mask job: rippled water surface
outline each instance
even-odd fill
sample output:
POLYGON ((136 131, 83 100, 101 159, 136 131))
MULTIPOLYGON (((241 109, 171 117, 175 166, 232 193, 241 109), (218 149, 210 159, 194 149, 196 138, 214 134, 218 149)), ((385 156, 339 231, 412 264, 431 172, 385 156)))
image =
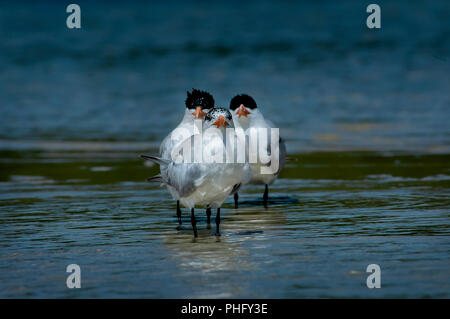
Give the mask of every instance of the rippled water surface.
POLYGON ((0 297, 127 297, 150 298, 187 297, 251 297, 258 298, 349 297, 450 298, 450 111, 450 1, 376 1, 382 7, 382 29, 366 29, 366 4, 359 1, 298 1, 148 2, 81 2, 82 29, 66 29, 66 4, 59 1, 22 1, 0 2, 0 297), (214 237, 214 225, 208 229, 204 210, 197 209, 199 236, 194 242, 188 210, 183 209, 183 229, 176 230, 175 206, 165 189, 143 182, 159 170, 138 158, 141 153, 155 153, 160 142, 181 119, 186 90, 196 87, 213 93, 218 106, 227 106, 232 95, 245 92, 254 96, 264 114, 280 127, 291 160, 271 189, 268 207, 262 206, 262 187, 248 185, 240 194, 241 205, 236 210, 230 197, 222 208, 222 237, 214 237), (82 289, 66 289, 66 265, 79 264, 82 271, 82 289), (366 288, 366 266, 377 263, 382 269, 381 289, 366 288))
POLYGON ((170 200, 166 190, 144 182, 144 178, 157 172, 157 167, 147 167, 140 159, 119 157, 118 153, 93 160, 89 155, 50 152, 34 154, 15 152, 4 154, 1 164, 0 209, 2 233, 0 267, 1 296, 6 297, 320 297, 449 297, 449 202, 450 175, 447 155, 405 155, 362 153, 311 153, 297 156, 298 161, 290 163, 280 178, 270 189, 270 199, 267 209, 262 206, 262 188, 254 186, 246 188, 241 194, 241 206, 236 210, 230 198, 222 210, 222 236, 218 239, 207 226, 204 211, 197 209, 199 238, 194 242, 188 211, 184 210, 182 231, 177 231, 174 202, 170 200), (82 267, 82 289, 73 292, 65 287, 65 267, 73 262, 82 267), (372 263, 380 264, 382 271, 382 288, 376 291, 366 288, 366 266, 372 263))

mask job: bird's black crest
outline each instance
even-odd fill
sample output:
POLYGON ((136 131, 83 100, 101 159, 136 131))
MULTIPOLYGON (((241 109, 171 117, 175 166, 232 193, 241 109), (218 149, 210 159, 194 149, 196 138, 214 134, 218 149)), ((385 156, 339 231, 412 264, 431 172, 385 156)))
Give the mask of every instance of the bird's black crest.
POLYGON ((205 117, 205 121, 210 121, 215 118, 221 116, 219 115, 223 115, 226 119, 230 121, 232 120, 232 116, 230 112, 227 109, 223 108, 213 108, 207 113, 205 117))
POLYGON ((197 89, 192 89, 192 92, 187 91, 187 97, 185 101, 186 107, 189 109, 194 109, 199 106, 203 109, 210 109, 214 107, 214 103, 215 103, 213 96, 209 93, 205 91, 201 91, 197 89))
POLYGON ((241 103, 242 104, 247 108, 253 109, 257 108, 257 105, 254 99, 248 95, 246 94, 242 94, 240 95, 236 95, 230 102, 230 108, 231 110, 235 110, 240 107, 241 103))

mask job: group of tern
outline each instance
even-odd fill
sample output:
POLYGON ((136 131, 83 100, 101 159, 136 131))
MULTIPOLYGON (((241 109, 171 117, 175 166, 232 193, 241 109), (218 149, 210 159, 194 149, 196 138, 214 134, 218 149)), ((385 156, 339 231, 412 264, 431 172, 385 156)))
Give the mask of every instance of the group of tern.
POLYGON ((216 236, 220 236, 220 209, 222 204, 228 196, 234 196, 235 207, 238 207, 238 193, 243 185, 248 184, 265 185, 263 201, 265 207, 268 201, 268 186, 272 184, 278 176, 284 165, 286 157, 286 150, 284 140, 275 135, 277 139, 275 145, 267 143, 262 147, 251 146, 249 139, 256 130, 265 129, 269 132, 273 128, 273 124, 264 118, 255 101, 251 96, 244 94, 237 95, 231 99, 229 109, 215 106, 214 98, 209 92, 193 89, 187 95, 185 102, 186 107, 184 117, 178 125, 162 142, 158 156, 141 155, 141 157, 155 163, 159 164, 161 173, 146 180, 150 182, 158 182, 165 186, 175 201, 178 221, 177 229, 181 229, 182 220, 180 204, 191 210, 191 222, 195 238, 198 235, 194 207, 206 207, 207 223, 209 228, 211 217, 211 209, 216 209, 216 236), (239 157, 236 145, 244 145, 244 153, 240 160, 230 161, 217 161, 218 156, 239 157), (232 144, 231 155, 226 139, 233 135, 236 143, 232 144), (275 160, 277 163, 276 170, 267 170, 275 160), (194 144, 193 151, 185 152, 194 144), (230 135, 230 131, 237 134, 230 135), (262 160, 267 157, 271 160, 262 160))

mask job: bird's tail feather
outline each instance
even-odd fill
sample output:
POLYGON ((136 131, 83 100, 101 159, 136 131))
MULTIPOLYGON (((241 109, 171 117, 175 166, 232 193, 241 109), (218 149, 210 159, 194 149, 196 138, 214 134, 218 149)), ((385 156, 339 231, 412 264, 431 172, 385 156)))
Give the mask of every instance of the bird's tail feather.
POLYGON ((153 176, 146 179, 147 182, 160 182, 160 183, 164 182, 162 178, 161 174, 159 174, 154 176, 153 176))
POLYGON ((152 156, 141 154, 140 157, 151 161, 160 165, 167 165, 171 162, 169 160, 163 159, 159 157, 153 156, 152 156))

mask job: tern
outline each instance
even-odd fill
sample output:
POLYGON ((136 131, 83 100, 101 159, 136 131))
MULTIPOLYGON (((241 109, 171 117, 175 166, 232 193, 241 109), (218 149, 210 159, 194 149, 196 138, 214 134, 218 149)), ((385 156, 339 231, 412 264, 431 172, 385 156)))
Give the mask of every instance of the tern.
MULTIPOLYGON (((192 91, 187 93, 187 97, 185 101, 185 105, 186 107, 184 116, 182 120, 178 125, 163 141, 160 146, 160 158, 167 160, 172 160, 173 152, 175 148, 179 147, 186 139, 195 134, 194 127, 194 121, 199 119, 203 121, 207 111, 214 107, 215 102, 213 97, 210 93, 196 89, 192 89, 192 91), (173 133, 177 130, 183 129, 189 132, 188 136, 173 133)), ((172 196, 177 202, 177 210, 178 228, 181 228, 181 214, 180 203, 175 190, 171 186, 167 184, 167 187, 172 196)), ((159 181, 158 175, 157 177, 146 179, 149 181, 159 181)), ((206 212, 210 215, 210 210, 206 212)))
MULTIPOLYGON (((259 110, 255 101, 252 97, 246 94, 240 94, 231 99, 230 106, 234 122, 239 124, 249 137, 250 130, 260 128, 265 128, 269 129, 274 127, 270 121, 265 119, 263 115, 259 110)), ((250 163, 252 173, 249 184, 260 185, 265 185, 265 189, 263 197, 264 206, 267 205, 269 191, 268 186, 274 182, 283 168, 286 160, 286 148, 284 140, 280 137, 278 145, 278 149, 271 150, 269 142, 265 152, 267 156, 278 156, 277 160, 279 164, 277 171, 271 174, 265 174, 261 173, 261 167, 265 166, 269 168, 270 164, 266 164, 262 163, 259 156, 256 157, 257 159, 256 163, 250 163)), ((234 192, 235 207, 238 207, 238 192, 234 192)), ((245 151, 249 152, 248 146, 245 151)))
POLYGON ((194 152, 202 152, 202 160, 198 162, 175 162, 171 159, 145 155, 141 156, 160 165, 161 174, 149 179, 153 181, 158 181, 167 186, 172 195, 185 207, 191 209, 191 222, 194 233, 194 237, 198 237, 194 210, 195 206, 205 206, 210 208, 217 209, 216 220, 216 236, 220 236, 220 209, 222 204, 229 195, 235 193, 243 184, 248 183, 251 177, 251 169, 249 163, 226 162, 227 151, 226 142, 226 128, 234 129, 234 122, 231 114, 226 108, 213 108, 206 114, 202 131, 202 138, 200 146, 194 143, 194 152))

